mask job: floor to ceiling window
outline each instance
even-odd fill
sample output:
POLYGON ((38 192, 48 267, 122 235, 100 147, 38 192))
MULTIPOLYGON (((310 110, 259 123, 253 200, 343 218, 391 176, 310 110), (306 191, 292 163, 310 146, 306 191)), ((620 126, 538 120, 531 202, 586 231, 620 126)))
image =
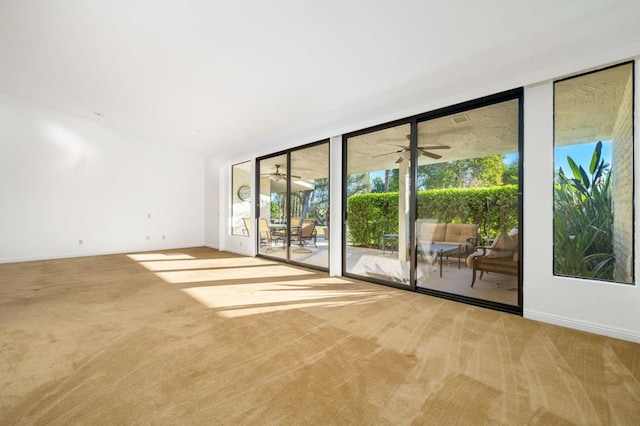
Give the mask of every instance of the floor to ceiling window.
POLYGON ((232 211, 231 217, 232 221, 231 228, 231 235, 237 235, 250 236, 250 220, 251 193, 250 172, 251 162, 247 162, 239 163, 232 166, 231 171, 232 180, 231 189, 232 211))
POLYGON ((258 160, 259 200, 257 210, 259 237, 259 254, 322 269, 329 268, 329 143, 324 141, 268 157, 264 157, 258 160))
POLYGON ((415 289, 428 293, 512 311, 519 311, 521 304, 520 256, 521 202, 520 172, 521 126, 521 89, 347 135, 344 139, 345 183, 344 193, 346 217, 343 267, 346 274, 385 284, 415 289))
POLYGON ((621 65, 556 82, 554 86, 554 253, 554 275, 634 284, 634 247, 633 122, 634 64, 627 63, 621 65))

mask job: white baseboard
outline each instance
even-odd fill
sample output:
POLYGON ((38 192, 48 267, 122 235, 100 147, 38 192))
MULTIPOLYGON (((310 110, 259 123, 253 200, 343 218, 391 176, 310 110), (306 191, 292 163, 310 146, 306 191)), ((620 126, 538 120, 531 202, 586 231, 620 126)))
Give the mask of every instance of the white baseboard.
POLYGON ((230 248, 226 248, 224 251, 232 253, 250 257, 256 257, 249 251, 244 251, 240 249, 230 248))
POLYGON ((633 342, 640 343, 640 330, 633 330, 613 327, 597 323, 570 318, 537 311, 524 309, 523 314, 524 318, 552 324, 610 337, 633 342))

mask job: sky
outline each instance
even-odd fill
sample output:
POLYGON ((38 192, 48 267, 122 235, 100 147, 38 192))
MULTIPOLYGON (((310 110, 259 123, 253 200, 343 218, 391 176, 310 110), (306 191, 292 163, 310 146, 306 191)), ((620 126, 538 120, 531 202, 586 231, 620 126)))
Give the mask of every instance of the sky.
MULTIPOLYGON (((588 173, 591 158, 597 142, 588 143, 555 148, 554 170, 558 171, 561 166, 569 178, 573 175, 567 161, 567 156, 570 156, 574 160, 576 164, 583 167, 588 173)), ((603 141, 601 155, 605 162, 606 163, 611 164, 611 141, 603 141)))

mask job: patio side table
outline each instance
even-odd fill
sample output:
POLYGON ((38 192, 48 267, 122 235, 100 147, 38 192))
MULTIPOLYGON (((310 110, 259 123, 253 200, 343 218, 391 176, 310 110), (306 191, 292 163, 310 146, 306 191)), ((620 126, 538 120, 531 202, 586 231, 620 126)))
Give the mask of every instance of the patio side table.
POLYGON ((399 235, 397 234, 383 234, 382 239, 382 244, 383 256, 384 256, 387 249, 390 248, 391 254, 393 254, 394 250, 397 250, 398 241, 399 235))

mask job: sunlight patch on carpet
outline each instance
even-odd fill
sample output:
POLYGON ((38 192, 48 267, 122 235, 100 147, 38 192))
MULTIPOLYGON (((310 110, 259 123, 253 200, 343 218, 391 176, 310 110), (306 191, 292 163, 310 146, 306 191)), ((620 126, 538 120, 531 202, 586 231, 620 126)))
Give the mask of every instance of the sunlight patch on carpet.
POLYGON ((275 265, 277 262, 265 260, 257 258, 243 257, 235 258, 205 259, 181 260, 153 261, 139 262, 150 271, 170 271, 196 269, 219 268, 235 268, 255 266, 275 265))
POLYGON ((358 303, 371 303, 389 297, 378 292, 364 289, 345 289, 343 285, 351 282, 338 278, 316 279, 288 281, 276 281, 272 282, 237 285, 222 285, 186 288, 184 292, 204 305, 218 310, 218 314, 225 317, 237 317, 265 313, 320 306, 324 307, 341 306, 358 303))
POLYGON ((159 272, 155 274, 165 281, 172 284, 207 282, 214 282, 234 280, 248 280, 248 281, 265 278, 289 277, 311 275, 316 273, 281 265, 274 265, 270 266, 259 266, 248 268, 216 269, 190 270, 164 272, 159 272))
POLYGON ((148 261, 155 261, 176 260, 195 259, 194 257, 186 254, 174 253, 170 254, 160 253, 143 253, 139 254, 132 254, 126 255, 131 259, 139 262, 148 261))

